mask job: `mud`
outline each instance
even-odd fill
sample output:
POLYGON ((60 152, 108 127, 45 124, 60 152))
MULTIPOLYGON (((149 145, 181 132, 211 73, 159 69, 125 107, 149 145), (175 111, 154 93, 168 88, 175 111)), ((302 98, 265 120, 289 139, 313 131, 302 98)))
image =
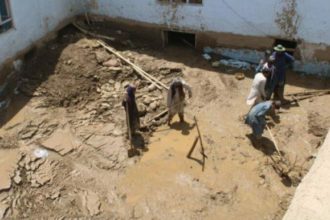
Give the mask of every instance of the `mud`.
MULTIPOLYGON (((269 136, 266 132, 261 145, 253 145, 249 139, 250 129, 243 124, 239 117, 249 111, 244 101, 251 85, 253 73, 244 71, 245 79, 237 81, 234 74, 241 71, 225 67, 214 68, 197 53, 189 48, 170 47, 160 51, 149 47, 147 42, 136 39, 123 30, 105 28, 94 23, 93 30, 116 38, 115 42, 107 42, 122 54, 167 85, 174 77, 181 76, 193 87, 193 98, 187 102, 185 118, 187 123, 179 123, 175 116, 171 127, 165 126, 166 116, 156 120, 150 120, 165 108, 166 92, 157 89, 135 74, 132 68, 104 50, 94 39, 90 39, 70 27, 62 31, 57 38, 36 51, 25 60, 25 67, 20 77, 19 94, 13 95, 11 104, 1 116, 0 144, 0 218, 11 219, 57 219, 76 218, 111 219, 281 219, 297 186, 312 164, 325 131, 329 126, 329 96, 316 97, 311 100, 305 100, 280 111, 278 121, 268 121, 285 159, 285 163, 279 160, 269 136), (129 143, 126 138, 125 116, 121 103, 124 88, 129 82, 137 85, 137 99, 142 123, 152 122, 134 138, 133 142, 140 155, 128 158, 129 143), (199 142, 189 159, 186 157, 197 135, 193 116, 197 117, 207 157, 204 164, 199 142), (35 155, 36 149, 48 154, 35 155), (276 165, 286 169, 278 172, 276 165), (283 173, 291 179, 286 182, 283 173)), ((325 89, 330 85, 327 80, 305 78, 289 72, 286 93, 312 89, 325 89)))

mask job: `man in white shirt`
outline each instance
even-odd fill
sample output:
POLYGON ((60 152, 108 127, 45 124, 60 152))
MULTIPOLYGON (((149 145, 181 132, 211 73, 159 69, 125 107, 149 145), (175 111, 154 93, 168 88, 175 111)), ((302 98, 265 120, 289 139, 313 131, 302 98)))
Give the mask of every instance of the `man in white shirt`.
POLYGON ((265 88, 267 80, 271 72, 271 68, 270 70, 267 66, 264 66, 262 70, 262 72, 256 74, 254 78, 250 92, 247 98, 247 104, 252 107, 257 104, 266 99, 266 93, 265 88))

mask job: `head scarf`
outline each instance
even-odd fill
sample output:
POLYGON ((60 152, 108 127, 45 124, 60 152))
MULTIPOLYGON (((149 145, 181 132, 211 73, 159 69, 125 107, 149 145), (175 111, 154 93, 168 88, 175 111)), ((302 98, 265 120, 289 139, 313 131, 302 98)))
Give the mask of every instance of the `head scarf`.
POLYGON ((132 85, 128 85, 127 89, 126 90, 128 97, 128 101, 134 101, 135 99, 135 95, 136 87, 132 85))

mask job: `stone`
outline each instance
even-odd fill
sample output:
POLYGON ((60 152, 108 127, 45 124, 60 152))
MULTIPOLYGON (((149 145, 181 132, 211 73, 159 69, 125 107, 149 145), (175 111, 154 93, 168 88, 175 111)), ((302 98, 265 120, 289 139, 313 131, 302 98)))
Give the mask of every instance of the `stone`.
POLYGON ((121 84, 118 82, 116 82, 115 85, 115 90, 118 91, 121 89, 121 84))
POLYGON ((15 173, 15 175, 14 179, 13 179, 16 184, 20 184, 22 180, 21 175, 20 177, 20 172, 18 169, 15 173))
POLYGON ((152 100, 149 96, 146 96, 143 101, 144 104, 147 105, 151 104, 152 100))
POLYGON ((122 70, 122 68, 118 67, 109 67, 108 70, 113 73, 120 73, 122 70))
POLYGON ((107 82, 111 85, 112 85, 116 82, 112 79, 111 79, 107 82))
POLYGON ((245 79, 245 74, 241 72, 237 72, 239 73, 235 73, 235 77, 237 80, 241 80, 245 79))
POLYGON ((156 110, 158 106, 157 103, 158 102, 152 102, 150 105, 150 109, 154 111, 156 110))
POLYGON ((100 50, 101 51, 96 51, 95 53, 95 57, 98 63, 101 64, 106 61, 109 60, 110 56, 106 51, 100 50))
POLYGON ((220 62, 218 61, 214 61, 216 62, 212 62, 211 66, 212 64, 212 67, 219 67, 220 66, 220 62))
POLYGON ((147 108, 143 103, 139 103, 138 105, 139 115, 141 117, 145 116, 147 112, 147 108))
POLYGON ((150 84, 152 85, 148 86, 148 91, 151 92, 155 90, 156 88, 155 84, 150 84))
POLYGON ((109 60, 105 62, 104 61, 102 65, 108 67, 116 67, 120 66, 120 64, 117 59, 111 59, 109 60))

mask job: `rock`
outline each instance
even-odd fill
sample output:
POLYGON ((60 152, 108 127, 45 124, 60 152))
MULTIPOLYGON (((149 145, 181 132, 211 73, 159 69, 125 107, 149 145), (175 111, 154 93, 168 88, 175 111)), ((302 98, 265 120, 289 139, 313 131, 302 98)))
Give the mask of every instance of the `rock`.
POLYGON ((216 62, 212 62, 211 66, 212 64, 212 67, 219 67, 220 66, 220 62, 218 61, 214 61, 216 62))
POLYGON ((235 77, 237 80, 241 80, 245 79, 245 74, 240 72, 239 73, 235 73, 235 77))
POLYGON ((95 57, 98 63, 101 64, 106 61, 109 60, 110 56, 106 51, 100 50, 101 51, 96 51, 95 53, 95 57))
POLYGON ((108 70, 113 73, 120 73, 122 70, 122 68, 118 67, 109 67, 108 70))
POLYGON ((14 179, 13 179, 16 184, 20 184, 22 180, 21 175, 20 177, 20 172, 18 169, 15 173, 15 175, 14 179))
POLYGON ((150 109, 154 111, 156 110, 158 106, 157 103, 158 102, 152 102, 150 105, 150 109))
POLYGON ((155 84, 150 84, 152 85, 148 86, 148 91, 151 92, 155 90, 156 88, 155 84))
POLYGON ((143 101, 143 102, 145 105, 149 105, 152 101, 152 99, 148 96, 146 96, 143 101))
POLYGON ((112 85, 116 82, 112 79, 111 79, 107 82, 111 85, 112 85))
POLYGON ((118 82, 116 82, 114 88, 115 86, 115 91, 120 91, 121 88, 121 84, 118 82))
POLYGON ((120 64, 117 59, 111 59, 109 60, 105 62, 104 61, 102 65, 108 67, 116 67, 120 66, 120 64))
POLYGON ((143 103, 139 103, 138 105, 139 115, 141 117, 145 116, 147 112, 147 108, 146 107, 143 103))
POLYGON ((71 59, 66 62, 67 65, 71 65, 72 64, 72 60, 71 59))

